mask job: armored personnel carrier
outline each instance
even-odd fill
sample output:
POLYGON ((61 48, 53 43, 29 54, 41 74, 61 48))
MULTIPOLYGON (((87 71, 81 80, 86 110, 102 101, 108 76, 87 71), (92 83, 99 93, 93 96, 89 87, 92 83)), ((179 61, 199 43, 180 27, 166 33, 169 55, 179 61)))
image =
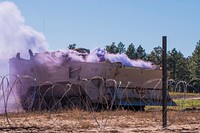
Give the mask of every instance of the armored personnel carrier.
MULTIPOLYGON (((33 53, 29 49, 30 59, 25 59, 20 57, 18 53, 16 57, 10 59, 9 63, 10 67, 10 80, 13 85, 14 83, 14 89, 17 93, 20 99, 21 104, 24 110, 54 109, 63 108, 72 108, 76 107, 83 109, 100 109, 104 108, 108 109, 112 109, 117 107, 130 108, 137 110, 144 110, 144 106, 157 106, 162 105, 162 85, 161 81, 162 77, 162 70, 158 69, 153 69, 139 68, 131 66, 125 66, 120 62, 111 62, 107 60, 100 62, 87 62, 70 59, 68 54, 60 54, 58 59, 58 52, 33 53)), ((167 105, 175 105, 168 93, 167 105)), ((81 57, 86 58, 86 53, 81 57)))

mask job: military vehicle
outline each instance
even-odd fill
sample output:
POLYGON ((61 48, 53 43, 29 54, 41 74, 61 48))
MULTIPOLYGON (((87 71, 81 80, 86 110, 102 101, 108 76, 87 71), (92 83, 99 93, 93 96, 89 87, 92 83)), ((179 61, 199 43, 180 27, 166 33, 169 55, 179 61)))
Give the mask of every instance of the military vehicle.
MULTIPOLYGON (((120 107, 125 108, 129 108, 137 110, 144 110, 144 106, 158 106, 162 105, 162 70, 158 68, 156 69, 150 69, 124 66, 121 62, 111 62, 108 60, 101 62, 88 62, 72 60, 67 54, 63 54, 55 59, 58 53, 56 52, 51 52, 37 53, 33 54, 29 49, 30 59, 21 58, 19 52, 15 58, 9 59, 10 71, 10 80, 14 87, 13 88, 18 95, 22 106, 24 110, 56 109, 61 108, 76 108, 97 110, 100 109, 111 109, 120 107)), ((167 105, 171 106, 175 105, 167 92, 167 105)), ((86 58, 87 54, 83 54, 83 58, 86 58)))

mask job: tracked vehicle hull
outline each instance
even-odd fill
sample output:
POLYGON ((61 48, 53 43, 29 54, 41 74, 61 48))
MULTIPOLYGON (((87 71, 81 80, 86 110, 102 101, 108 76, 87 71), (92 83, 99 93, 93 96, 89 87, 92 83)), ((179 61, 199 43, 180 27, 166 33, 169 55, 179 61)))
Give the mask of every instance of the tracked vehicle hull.
MULTIPOLYGON (((10 80, 13 85, 14 83, 14 88, 20 98, 20 102, 25 110, 53 109, 64 108, 71 108, 76 107, 84 109, 95 109, 103 107, 109 109, 117 107, 140 109, 143 110, 145 106, 157 106, 161 105, 162 95, 162 85, 161 81, 162 75, 162 70, 143 69, 134 67, 125 67, 120 62, 112 63, 108 61, 92 63, 93 62, 84 62, 72 61, 65 58, 57 65, 53 62, 49 62, 46 64, 38 60, 40 56, 36 54, 29 59, 15 58, 10 59, 10 80)), ((175 105, 168 93, 168 105, 175 105)))

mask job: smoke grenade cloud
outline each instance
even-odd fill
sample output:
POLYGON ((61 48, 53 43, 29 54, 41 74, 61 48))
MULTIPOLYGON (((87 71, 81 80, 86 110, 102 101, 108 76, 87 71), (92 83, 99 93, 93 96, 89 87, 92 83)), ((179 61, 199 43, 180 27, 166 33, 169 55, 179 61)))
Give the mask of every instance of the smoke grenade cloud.
POLYGON ((26 25, 25 26, 25 21, 19 10, 15 4, 11 2, 0 2, 0 52, 0 75, 4 75, 8 73, 8 70, 5 69, 9 67, 5 64, 8 64, 8 59, 14 56, 19 51, 21 55, 26 56, 28 55, 28 49, 31 49, 35 51, 35 52, 39 52, 43 51, 47 49, 48 45, 43 34, 36 31, 31 27, 26 25))
POLYGON ((130 60, 126 54, 112 54, 108 53, 105 49, 98 47, 97 46, 90 54, 88 53, 80 53, 74 50, 57 51, 53 52, 37 53, 35 56, 35 61, 36 61, 43 65, 51 71, 55 71, 56 72, 58 66, 61 66, 63 62, 71 61, 86 62, 103 62, 107 60, 114 63, 115 62, 121 62, 123 66, 132 67, 132 66, 135 67, 149 69, 156 69, 158 68, 153 62, 140 60, 130 60))
POLYGON ((99 48, 95 48, 97 49, 93 50, 91 55, 87 58, 86 62, 95 62, 96 59, 96 62, 102 62, 106 60, 108 60, 112 62, 121 62, 122 64, 123 65, 129 67, 133 66, 136 67, 150 69, 157 69, 157 67, 153 62, 140 60, 133 60, 129 59, 127 55, 125 54, 112 54, 108 53, 105 49, 99 48), (90 57, 91 56, 93 57, 90 57))
MULTIPOLYGON (((8 70, 9 66, 8 65, 8 59, 16 55, 16 53, 20 52, 20 54, 24 57, 28 57, 28 49, 32 49, 36 52, 41 52, 46 50, 48 46, 48 45, 45 38, 43 34, 34 30, 32 27, 25 25, 25 21, 23 15, 22 17, 21 13, 15 4, 11 2, 0 2, 0 79, 1 81, 2 77, 9 73, 8 70)), ((3 84, 1 82, 0 91, 0 112, 2 111, 3 107, 1 107, 5 104, 3 104, 2 89, 1 90, 3 84)), ((13 100, 10 100, 8 106, 12 106, 13 100)), ((10 97, 8 98, 12 99, 14 98, 10 97)))

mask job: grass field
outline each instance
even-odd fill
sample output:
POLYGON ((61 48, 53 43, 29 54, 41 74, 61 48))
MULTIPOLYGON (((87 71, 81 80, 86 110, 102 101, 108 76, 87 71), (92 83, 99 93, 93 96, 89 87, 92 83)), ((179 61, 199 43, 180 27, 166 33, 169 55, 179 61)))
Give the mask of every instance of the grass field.
POLYGON ((200 93, 189 93, 175 92, 169 92, 169 95, 174 99, 188 98, 192 98, 199 97, 200 100, 200 93))

